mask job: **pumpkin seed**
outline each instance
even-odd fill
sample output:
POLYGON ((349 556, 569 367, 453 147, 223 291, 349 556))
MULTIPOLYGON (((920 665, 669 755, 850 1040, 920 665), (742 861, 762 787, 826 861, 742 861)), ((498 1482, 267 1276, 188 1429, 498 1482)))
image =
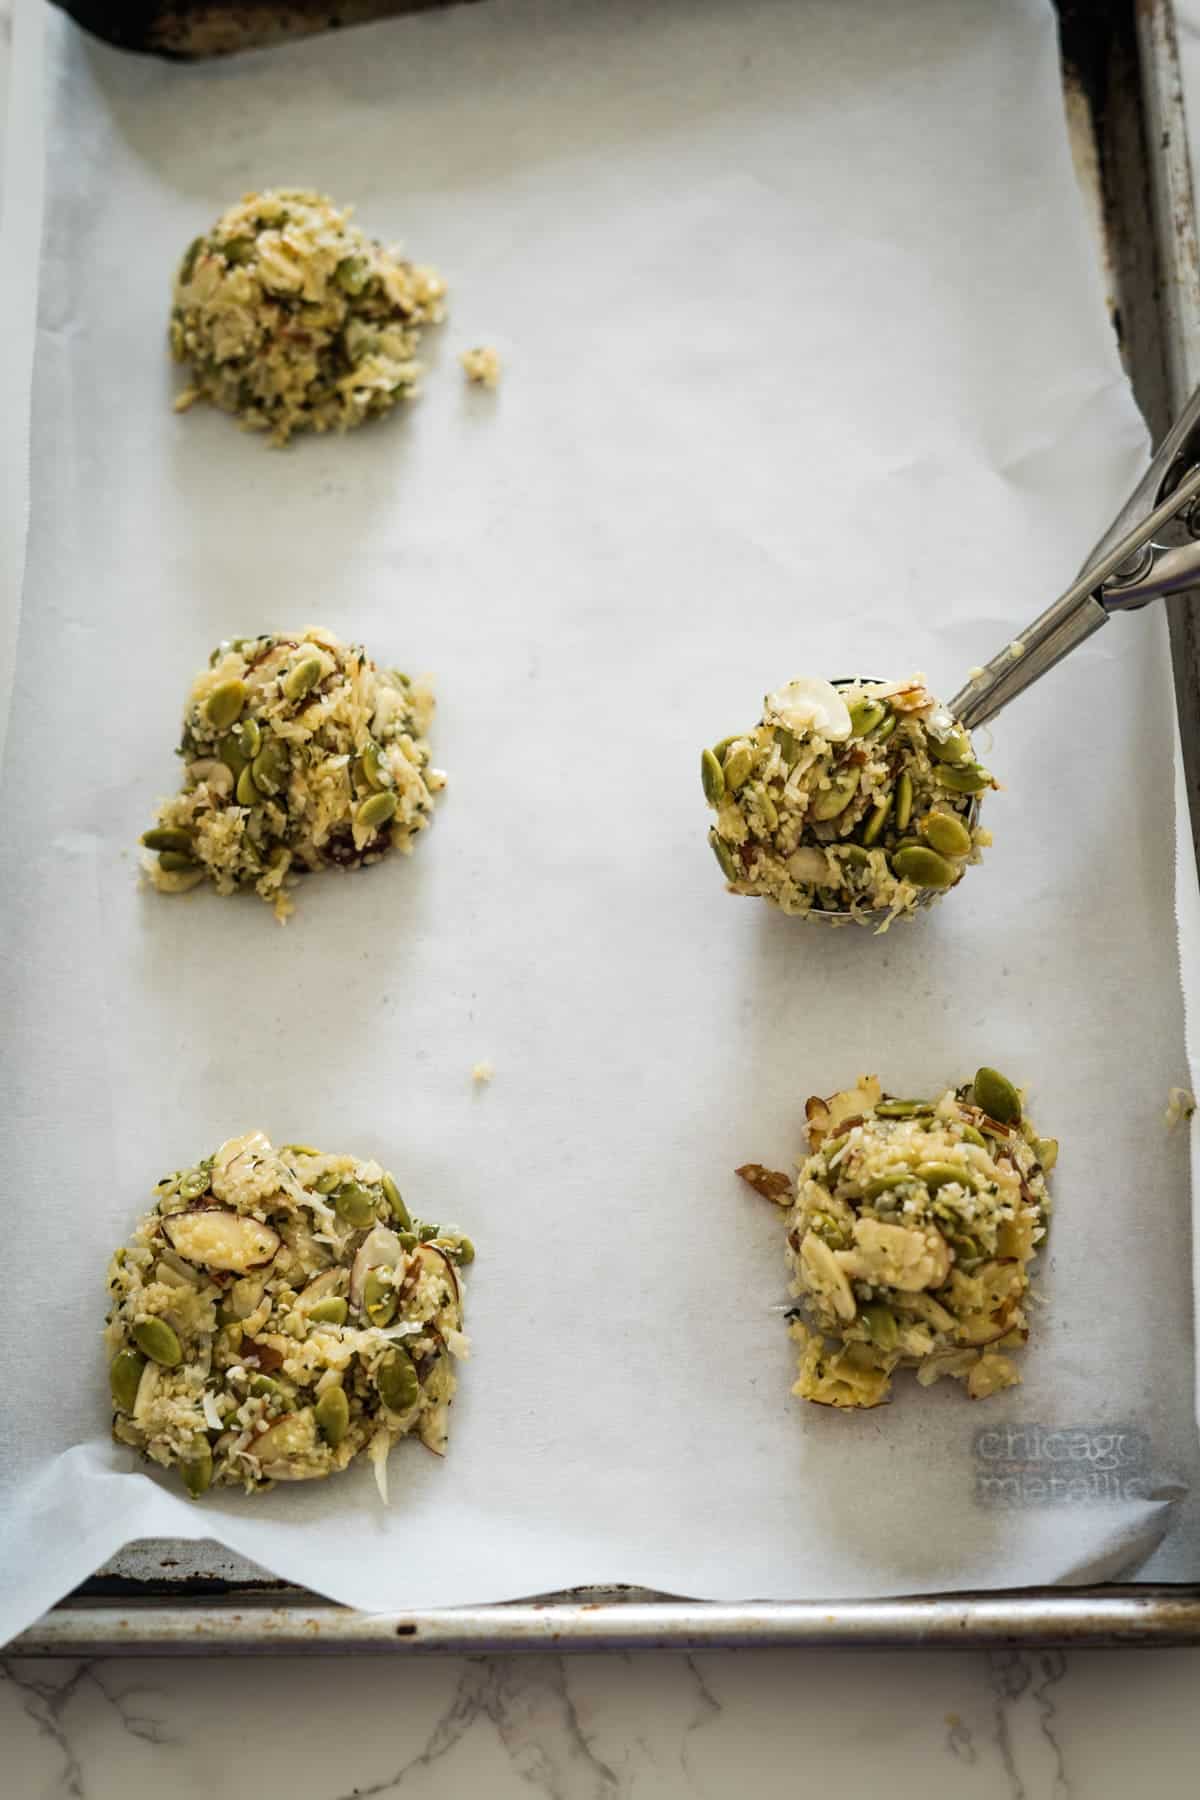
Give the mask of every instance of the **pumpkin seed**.
POLYGON ((249 236, 238 236, 219 247, 229 266, 244 266, 254 258, 256 240, 249 236))
POLYGON ((227 731, 239 717, 244 707, 248 692, 245 682, 235 678, 220 684, 209 694, 205 703, 205 713, 210 724, 219 732, 227 731))
POLYGON ((248 717, 234 727, 233 734, 246 761, 251 763, 261 747, 262 732, 257 720, 248 717))
POLYGON ((863 737, 880 724, 889 713, 889 709, 877 699, 863 698, 853 704, 849 709, 852 737, 863 737))
POLYGON ((1035 1139, 1035 1152, 1044 1172, 1048 1174, 1055 1168, 1057 1162, 1059 1149, 1058 1139, 1035 1139))
POLYGON ((972 1186, 968 1171, 961 1166, 945 1161, 934 1160, 917 1164, 915 1175, 933 1192, 952 1183, 958 1183, 967 1188, 972 1186))
POLYGON ((166 872, 184 872, 191 871, 199 867, 198 863, 190 856, 174 851, 166 850, 159 853, 159 866, 166 872))
POLYGON ((132 1413, 143 1372, 146 1366, 146 1360, 132 1349, 126 1348, 118 1352, 110 1364, 110 1390, 114 1405, 122 1412, 132 1413))
POLYGON ((964 1122, 960 1127, 962 1139, 986 1150, 986 1140, 981 1132, 972 1125, 964 1122))
POLYGON ((252 770, 248 765, 242 771, 238 778, 236 788, 236 797, 238 804, 247 807, 252 807, 260 802, 261 796, 254 779, 252 770))
POLYGON ((185 855, 189 854, 192 848, 192 834, 184 829, 165 827, 155 827, 142 834, 141 843, 147 848, 153 851, 170 851, 185 855))
POLYGON ((759 811, 765 828, 769 832, 773 832, 777 828, 779 821, 778 809, 764 786, 753 790, 752 795, 752 801, 759 811))
POLYGON ((418 1399, 420 1389, 416 1370, 411 1358, 403 1348, 395 1347, 383 1358, 375 1373, 376 1385, 384 1406, 391 1412, 400 1413, 408 1411, 418 1399))
POLYGON ((252 1377, 249 1386, 249 1391, 252 1396, 265 1398, 281 1394, 283 1390, 278 1382, 263 1374, 257 1374, 252 1377))
POLYGON ((139 1321, 133 1326, 132 1335, 135 1343, 146 1356, 162 1367, 177 1367, 183 1361, 183 1351, 178 1335, 167 1321, 159 1317, 151 1317, 139 1321))
POLYGON ((773 729, 775 740, 784 759, 790 768, 797 762, 801 753, 800 741, 795 734, 785 727, 776 725, 773 729))
POLYGON ((389 822, 395 815, 398 804, 396 794, 386 789, 372 794, 361 802, 354 814, 354 823, 361 829, 371 831, 377 830, 389 822))
POLYGON ((343 291, 352 297, 361 295, 370 278, 370 269, 366 259, 361 257, 347 257, 338 262, 333 277, 343 291))
POLYGON ((891 859, 894 872, 901 879, 923 888, 949 888, 958 878, 959 870, 935 851, 921 846, 908 846, 895 852, 891 859))
POLYGON ((220 760, 231 772, 236 780, 247 764, 242 752, 240 738, 230 731, 220 739, 217 746, 217 753, 220 760))
POLYGON ((854 844, 847 844, 834 847, 834 854, 845 866, 855 869, 867 868, 870 864, 870 857, 866 850, 854 844))
POLYGON ((876 732, 875 739, 875 745, 881 745, 887 741, 896 729, 898 724, 898 717, 894 712, 890 712, 876 732))
POLYGON ((701 760, 701 774, 703 791, 708 804, 713 807, 719 806, 725 795, 725 780, 721 764, 712 750, 707 748, 702 751, 701 760))
POLYGON ((935 810, 927 814, 919 821, 918 828, 921 835, 934 850, 945 856, 966 856, 972 847, 972 836, 966 825, 954 814, 935 810))
POLYGON ((932 1115, 934 1108, 930 1102, 917 1099, 891 1099, 878 1102, 874 1108, 875 1116, 883 1118, 898 1118, 919 1115, 932 1115))
POLYGON ((342 1179, 341 1175, 335 1172, 330 1171, 319 1176, 313 1184, 314 1190, 321 1195, 330 1195, 341 1183, 342 1179))
POLYGON ((382 750, 378 744, 370 739, 362 752, 361 763, 364 776, 372 789, 379 789, 394 786, 394 778, 384 759, 382 750))
POLYGON ((740 734, 732 734, 718 741, 713 747, 713 753, 722 764, 729 749, 737 740, 740 734))
POLYGON ((911 818, 913 805, 913 785, 911 772, 904 769, 897 780, 896 795, 895 826, 899 832, 905 831, 911 818))
POLYGON ((864 846, 869 846, 875 843, 882 831, 892 810, 895 795, 889 791, 885 798, 876 803, 862 828, 861 841, 864 846))
POLYGON ((343 1325, 348 1317, 348 1304, 345 1298, 333 1296, 319 1301, 307 1309, 307 1318, 312 1323, 320 1324, 343 1325))
POLYGON ((381 1183, 384 1196, 388 1203, 394 1219, 405 1229, 411 1229, 411 1217, 394 1179, 390 1173, 384 1173, 381 1183))
POLYGON ((364 1286, 364 1313, 372 1325, 382 1327, 388 1325, 394 1317, 398 1306, 398 1297, 393 1286, 385 1280, 379 1269, 371 1269, 367 1274, 364 1286))
POLYGON ((186 284, 190 279, 196 262, 201 252, 205 247, 205 238, 197 237, 190 244, 182 260, 177 280, 181 285, 186 284))
POLYGON ((321 680, 323 665, 318 657, 313 656, 304 658, 293 666, 282 679, 282 692, 289 701, 298 702, 321 680))
POLYGON ((180 1457, 178 1467, 183 1484, 193 1498, 198 1498, 210 1487, 213 1476, 213 1459, 210 1445, 204 1437, 197 1436, 187 1451, 180 1457))
POLYGON ((733 882, 737 880, 738 876, 732 853, 729 847, 716 831, 712 830, 709 834, 709 841, 723 873, 728 881, 733 882))
POLYGON ((910 1173, 904 1170, 898 1170, 891 1174, 877 1177, 865 1184, 863 1190, 864 1198, 869 1201, 877 1199, 885 1193, 894 1191, 912 1183, 914 1178, 910 1173))
POLYGON ((840 816, 848 808, 858 791, 860 778, 858 769, 852 768, 833 777, 829 789, 819 789, 814 795, 810 815, 816 820, 824 822, 840 816))
POLYGON ((345 1436, 349 1428, 350 1416, 349 1401, 342 1386, 331 1386, 320 1395, 314 1408, 314 1420, 321 1435, 331 1447, 336 1447, 345 1436))
POLYGON ((356 1229, 365 1228, 374 1222, 376 1215, 374 1198, 369 1190, 356 1181, 347 1181, 338 1187, 333 1196, 334 1209, 339 1218, 356 1229))
POLYGON ((959 766, 947 766, 940 769, 938 777, 942 785, 958 793, 971 794, 979 793, 993 785, 993 779, 989 772, 977 763, 970 763, 959 766))
POLYGON ((883 1305, 874 1303, 863 1306, 860 1310, 860 1316, 865 1324, 872 1342, 885 1351, 892 1350, 897 1346, 899 1333, 897 1319, 891 1309, 883 1305))
POLYGON ((960 728, 956 728, 950 735, 943 739, 939 739, 930 732, 926 732, 927 748, 932 758, 941 763, 951 765, 964 763, 970 758, 971 744, 966 732, 960 728))
POLYGON ((449 1246, 449 1253, 453 1261, 462 1265, 468 1265, 474 1261, 476 1252, 472 1240, 464 1236, 458 1238, 457 1242, 449 1246))
POLYGON ((736 749, 732 750, 724 761, 723 772, 726 790, 730 793, 736 793, 750 776, 754 762, 754 753, 750 746, 741 743, 736 749))
POLYGON ((179 1182, 179 1195, 188 1202, 197 1199, 209 1190, 211 1178, 210 1171, 200 1166, 185 1173, 179 1182))
POLYGON ((998 1071, 988 1067, 981 1067, 976 1074, 973 1086, 975 1104, 991 1118, 1002 1124, 1010 1125, 1019 1123, 1022 1115, 1020 1096, 1014 1085, 998 1071))
POLYGON ((288 751, 282 740, 274 737, 267 737, 251 766, 255 786, 263 795, 272 796, 284 785, 289 767, 288 751))

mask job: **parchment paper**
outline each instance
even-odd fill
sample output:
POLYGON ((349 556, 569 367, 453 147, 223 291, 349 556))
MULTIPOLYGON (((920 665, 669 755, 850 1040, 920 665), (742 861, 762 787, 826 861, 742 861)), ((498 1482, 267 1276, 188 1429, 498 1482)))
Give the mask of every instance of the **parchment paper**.
POLYGON ((988 805, 996 847, 945 906, 883 938, 815 930, 725 894, 706 842, 697 747, 755 719, 763 690, 796 672, 925 672, 944 694, 1058 592, 1142 468, 1146 438, 1119 366, 1064 141, 1052 12, 1042 3, 525 5, 488 3, 193 69, 125 58, 52 21, 46 222, 34 391, 33 510, 3 789, 5 1202, 3 1537, 9 1591, 0 1636, 16 1630, 131 1537, 212 1536, 271 1570, 365 1608, 491 1600, 583 1582, 627 1581, 705 1598, 842 1596, 1095 1577, 1134 1565, 1159 1539, 1195 1475, 1186 1142, 1163 1128, 1167 1090, 1186 1070, 1174 914, 1171 702, 1163 621, 1154 611, 1115 623, 998 723, 989 758, 1008 788, 988 805), (480 1248, 468 1299, 473 1341, 446 1462, 402 1447, 385 1511, 369 1475, 192 1505, 107 1439, 103 1270, 161 1174, 248 1127, 386 1158, 416 1210, 466 1227, 480 1248), (779 1218, 731 1174, 747 1158, 783 1165, 802 1148, 803 1099, 871 1070, 901 1093, 964 1078, 986 1059, 1027 1082, 1038 1127, 1061 1138, 1058 1209, 1023 1387, 981 1406, 901 1381, 895 1405, 854 1418, 794 1401, 779 1218), (171 754, 187 682, 220 636, 319 621, 439 680, 435 749, 452 786, 412 861, 309 883, 286 930, 260 904, 139 892, 133 845, 177 771, 171 754), (314 183, 450 277, 452 318, 429 345, 426 397, 392 422, 276 454, 213 413, 176 417, 163 341, 170 271, 183 246, 245 188, 314 183), (456 352, 495 342, 507 371, 495 396, 465 389, 456 352))

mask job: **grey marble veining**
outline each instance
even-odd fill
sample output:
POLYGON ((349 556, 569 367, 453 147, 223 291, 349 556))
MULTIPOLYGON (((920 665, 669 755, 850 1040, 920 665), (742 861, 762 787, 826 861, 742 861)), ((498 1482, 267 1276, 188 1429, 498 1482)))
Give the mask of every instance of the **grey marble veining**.
POLYGON ((4 1744, 5 1792, 15 1800, 137 1800, 269 1792, 293 1800, 370 1800, 394 1795, 432 1800, 647 1800, 778 1800, 820 1790, 901 1800, 1126 1800, 1132 1793, 1193 1793, 1200 1782, 1200 1735, 1193 1724, 1200 1652, 827 1653, 806 1651, 632 1656, 394 1660, 5 1663, 0 1678, 0 1743, 4 1744))

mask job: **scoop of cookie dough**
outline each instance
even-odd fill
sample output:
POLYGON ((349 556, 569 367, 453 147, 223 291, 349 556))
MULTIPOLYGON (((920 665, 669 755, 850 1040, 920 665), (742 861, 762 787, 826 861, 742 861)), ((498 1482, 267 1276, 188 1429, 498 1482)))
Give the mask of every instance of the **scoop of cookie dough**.
POLYGON ((704 795, 717 816, 709 841, 732 892, 765 898, 789 913, 829 912, 865 923, 888 922, 955 885, 991 838, 977 823, 979 797, 996 783, 975 759, 969 734, 914 676, 907 681, 834 685, 818 679, 797 679, 765 697, 762 720, 750 732, 729 737, 701 754, 704 795))
POLYGON ((1057 1141, 1038 1137, 1015 1087, 994 1069, 982 1068, 973 1082, 929 1100, 884 1097, 876 1077, 862 1077, 856 1088, 807 1103, 811 1154, 800 1163, 797 1179, 751 1164, 737 1171, 759 1193, 788 1209, 787 1252, 794 1294, 800 1297, 791 1332, 801 1347, 797 1396, 840 1408, 873 1407, 887 1398, 895 1369, 912 1366, 922 1386, 947 1375, 963 1381, 971 1398, 981 1399, 1021 1380, 1009 1354, 1027 1340, 1029 1267, 1045 1237, 1051 1205, 1046 1178, 1057 1162, 1057 1141))
POLYGON ((169 343, 175 360, 190 365, 190 384, 176 400, 179 411, 204 398, 283 445, 295 430, 345 430, 388 410, 413 392, 420 370, 414 358, 423 326, 442 319, 445 284, 434 270, 412 266, 350 223, 350 212, 318 194, 297 188, 247 194, 187 249, 175 281, 169 343))
POLYGON ((298 874, 328 866, 353 867, 377 861, 390 850, 410 851, 416 835, 431 822, 435 796, 445 785, 445 775, 432 767, 426 734, 434 708, 432 691, 399 672, 379 669, 360 646, 345 645, 332 633, 316 627, 297 634, 235 639, 219 645, 188 694, 180 750, 186 775, 182 791, 159 805, 155 826, 143 835, 146 869, 155 886, 165 892, 183 891, 208 877, 222 895, 252 887, 284 919, 293 907, 286 889, 298 874))
POLYGON ((462 1329, 462 1264, 474 1260, 473 1246, 461 1233, 412 1219, 391 1176, 373 1161, 290 1144, 276 1151, 260 1131, 225 1142, 214 1155, 159 1182, 154 1209, 141 1220, 128 1247, 115 1252, 108 1278, 111 1306, 106 1331, 115 1438, 177 1473, 193 1497, 215 1484, 256 1489, 338 1473, 361 1454, 371 1459, 386 1499, 385 1459, 397 1440, 412 1433, 439 1455, 447 1445, 447 1416, 456 1385, 452 1362, 468 1353, 462 1329))

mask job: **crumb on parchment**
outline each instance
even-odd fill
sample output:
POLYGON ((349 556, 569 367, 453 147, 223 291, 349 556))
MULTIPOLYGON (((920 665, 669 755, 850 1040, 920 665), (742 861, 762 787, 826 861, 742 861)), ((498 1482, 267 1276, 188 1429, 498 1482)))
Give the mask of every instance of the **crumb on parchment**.
POLYGON ((1168 1102, 1164 1117, 1168 1130, 1173 1129, 1183 1120, 1190 1120, 1196 1110, 1196 1097, 1190 1090, 1179 1086, 1172 1086, 1168 1092, 1168 1102))
POLYGON ((498 385, 501 371, 499 355, 493 346, 478 346, 462 353, 460 360, 469 383, 494 390, 498 385))
POLYGON ((474 1064, 471 1071, 472 1082, 478 1086, 490 1084, 494 1077, 495 1071, 493 1063, 490 1059, 482 1059, 474 1064))

